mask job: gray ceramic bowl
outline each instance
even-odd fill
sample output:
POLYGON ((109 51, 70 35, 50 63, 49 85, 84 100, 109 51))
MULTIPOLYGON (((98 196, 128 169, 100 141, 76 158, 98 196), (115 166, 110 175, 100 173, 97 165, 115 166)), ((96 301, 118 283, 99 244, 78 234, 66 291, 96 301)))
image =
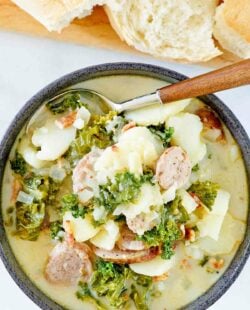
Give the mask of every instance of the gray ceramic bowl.
MULTIPOLYGON (((185 79, 186 77, 176 72, 163 68, 145 64, 131 63, 114 63, 99 65, 78 70, 63 77, 48 85, 29 100, 20 111, 12 122, 5 135, 0 146, 0 188, 2 188, 2 181, 5 165, 14 142, 21 129, 32 115, 41 105, 45 100, 53 96, 65 88, 88 79, 103 76, 125 74, 141 75, 161 79, 171 83, 185 79)), ((237 252, 230 266, 218 281, 205 293, 197 299, 185 307, 185 309, 206 309, 222 296, 235 280, 241 271, 250 253, 250 213, 248 212, 247 230, 244 239, 237 252)), ((41 309, 50 310, 64 309, 45 295, 34 285, 21 269, 12 252, 6 237, 4 228, 2 215, 0 213, 0 256, 8 271, 14 280, 24 293, 38 305, 41 309)), ((250 141, 245 131, 240 123, 230 110, 214 95, 209 95, 201 98, 204 102, 212 107, 219 115, 237 141, 241 149, 248 177, 248 185, 250 178, 250 141)))

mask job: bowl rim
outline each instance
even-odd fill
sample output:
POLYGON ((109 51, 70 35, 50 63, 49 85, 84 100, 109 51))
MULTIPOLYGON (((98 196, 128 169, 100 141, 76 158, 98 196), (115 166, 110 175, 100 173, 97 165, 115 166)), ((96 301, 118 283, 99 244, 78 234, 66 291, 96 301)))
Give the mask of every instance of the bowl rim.
MULTIPOLYGON (((78 83, 94 78, 113 75, 136 75, 149 77, 163 80, 167 82, 175 82, 183 80, 188 77, 172 70, 157 66, 143 63, 123 62, 116 62, 91 66, 78 70, 74 71, 59 78, 46 86, 28 100, 24 106, 19 111, 9 126, 0 144, 0 204, 1 206, 2 184, 5 167, 11 149, 20 130, 32 115, 42 104, 47 99, 64 89, 78 83)), ((248 210, 247 226, 244 238, 229 266, 220 278, 204 293, 196 299, 181 309, 206 309, 221 297, 226 292, 236 279, 243 268, 250 254, 250 213, 248 210)), ((43 310, 60 310, 64 308, 42 292, 30 279, 25 273, 15 258, 10 246, 5 232, 1 209, 0 216, 0 256, 7 270, 15 282, 24 293, 36 304, 43 310)), ((250 193, 250 140, 242 125, 233 113, 219 98, 214 95, 201 96, 201 98, 204 102, 212 107, 218 114, 232 134, 240 147, 243 157, 247 176, 248 188, 248 193, 250 193)))

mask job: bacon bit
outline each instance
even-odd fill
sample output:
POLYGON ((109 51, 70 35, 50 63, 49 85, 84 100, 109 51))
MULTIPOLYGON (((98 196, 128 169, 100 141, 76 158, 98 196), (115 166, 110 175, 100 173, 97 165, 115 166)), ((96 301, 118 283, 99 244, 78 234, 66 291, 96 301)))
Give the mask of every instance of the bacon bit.
POLYGON ((111 148, 113 152, 118 152, 119 150, 118 146, 116 145, 112 145, 111 148))
POLYGON ((20 191, 22 188, 22 186, 19 180, 15 178, 12 185, 11 203, 15 203, 18 195, 20 191))
POLYGON ((191 242, 194 242, 195 240, 196 235, 195 237, 195 231, 193 229, 189 228, 185 228, 185 239, 191 242))
POLYGON ((224 265, 224 260, 222 259, 210 258, 208 262, 209 262, 210 266, 215 269, 218 270, 222 269, 224 265))
POLYGON ((75 111, 73 111, 71 112, 65 116, 60 118, 61 119, 56 120, 56 125, 61 129, 67 128, 73 125, 73 124, 76 119, 77 112, 75 111))
POLYGON ((156 276, 152 277, 152 281, 155 282, 165 281, 168 277, 168 273, 167 272, 159 276, 156 276))
POLYGON ((130 122, 123 127, 122 129, 122 133, 132 128, 136 127, 136 123, 133 121, 130 122))
POLYGON ((205 131, 206 130, 213 129, 221 130, 219 131, 221 132, 219 136, 216 140, 218 142, 226 142, 225 135, 222 126, 222 124, 220 120, 215 113, 211 110, 205 109, 207 108, 203 108, 196 111, 196 113, 200 118, 204 126, 205 131))
POLYGON ((182 261, 181 259, 180 268, 183 269, 191 269, 191 265, 188 260, 189 259, 183 259, 182 261))

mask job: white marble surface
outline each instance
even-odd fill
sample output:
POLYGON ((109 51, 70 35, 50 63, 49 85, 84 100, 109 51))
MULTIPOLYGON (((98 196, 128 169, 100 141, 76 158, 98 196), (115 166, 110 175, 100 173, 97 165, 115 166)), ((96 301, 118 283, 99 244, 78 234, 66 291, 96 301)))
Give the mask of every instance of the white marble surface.
MULTIPOLYGON (((181 72, 186 75, 193 76, 208 70, 208 68, 192 65, 185 65, 170 63, 154 60, 148 57, 141 57, 75 45, 61 43, 43 39, 38 39, 15 34, 0 32, 0 137, 2 136, 9 123, 22 105, 35 93, 44 86, 60 76, 75 70, 86 66, 108 62, 129 61, 150 63, 163 66, 181 72)), ((250 309, 249 302, 250 272, 250 262, 249 260, 244 269, 239 277, 225 295, 210 308, 213 310, 233 310, 237 308, 241 310, 245 310, 250 309)), ((24 295, 11 278, 0 260, 0 310, 35 310, 39 308, 24 295)), ((242 123, 248 133, 250 133, 250 86, 224 92, 218 95, 233 111, 242 123)))

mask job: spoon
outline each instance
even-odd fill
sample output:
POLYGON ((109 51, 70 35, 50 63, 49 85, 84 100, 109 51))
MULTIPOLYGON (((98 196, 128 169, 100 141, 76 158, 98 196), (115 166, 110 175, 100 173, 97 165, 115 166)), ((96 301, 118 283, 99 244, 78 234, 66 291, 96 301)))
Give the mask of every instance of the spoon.
POLYGON ((105 110, 113 110, 119 113, 125 111, 132 110, 158 103, 164 104, 183 99, 191 98, 208 94, 245 85, 250 84, 250 59, 248 59, 226 67, 192 78, 187 79, 183 81, 168 85, 156 90, 155 92, 131 99, 120 103, 116 103, 112 101, 105 96, 95 91, 89 89, 79 88, 65 90, 47 101, 47 103, 56 101, 69 93, 77 92, 98 99, 102 106, 102 110, 106 112, 105 110))

